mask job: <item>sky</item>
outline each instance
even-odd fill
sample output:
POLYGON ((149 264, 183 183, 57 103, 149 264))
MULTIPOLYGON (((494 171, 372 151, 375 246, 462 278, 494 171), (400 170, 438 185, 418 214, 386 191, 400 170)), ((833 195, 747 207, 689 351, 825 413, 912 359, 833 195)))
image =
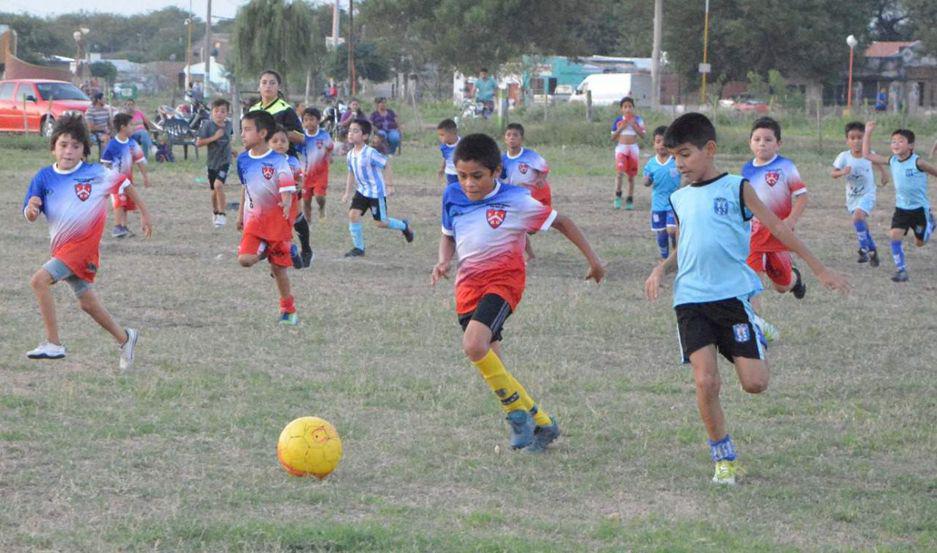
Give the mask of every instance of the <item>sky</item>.
MULTIPOLYGON (((3 0, 0 11, 20 12, 38 16, 51 16, 83 10, 92 12, 113 13, 124 15, 128 15, 161 9, 170 6, 175 6, 187 11, 191 5, 192 10, 199 18, 204 18, 208 0, 82 0, 78 3, 73 0, 3 0)), ((212 11, 213 17, 222 17, 233 18, 239 6, 246 4, 249 0, 212 0, 212 11)), ((347 6, 347 0, 342 0, 342 4, 347 6)), ((318 0, 318 4, 325 0, 318 0)))

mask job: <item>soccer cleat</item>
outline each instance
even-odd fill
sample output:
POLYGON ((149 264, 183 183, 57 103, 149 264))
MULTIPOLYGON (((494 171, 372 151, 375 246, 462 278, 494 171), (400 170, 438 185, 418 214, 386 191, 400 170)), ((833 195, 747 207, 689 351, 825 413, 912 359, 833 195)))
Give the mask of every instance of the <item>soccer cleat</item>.
POLYGON ((620 196, 616 196, 613 202, 614 209, 619 210, 617 209, 621 209, 622 205, 622 200, 620 196))
POLYGON ((298 316, 296 312, 290 313, 285 313, 285 312, 280 315, 278 321, 280 325, 289 326, 294 326, 298 325, 298 316))
POLYGON ((122 238, 126 237, 129 233, 129 229, 127 227, 120 225, 115 225, 112 231, 112 238, 122 238))
POLYGON ((631 197, 627 197, 625 203, 625 209, 629 211, 633 210, 634 208, 633 198, 631 197))
POLYGON ((310 267, 312 263, 315 258, 315 253, 311 249, 307 252, 301 252, 302 266, 306 268, 310 267))
POLYGON ((222 227, 226 225, 226 215, 223 213, 219 213, 217 216, 215 224, 216 228, 218 228, 222 227))
POLYGON ((303 261, 298 248, 295 244, 291 244, 290 249, 290 255, 294 269, 299 269, 303 268, 303 261))
POLYGON ((531 414, 523 408, 509 412, 506 418, 510 427, 510 435, 509 442, 512 449, 521 449, 528 446, 534 440, 534 436, 536 425, 531 414))
POLYGON ((403 219, 402 221, 405 225, 405 228, 401 231, 407 242, 407 243, 411 243, 414 238, 414 234, 407 219, 403 219))
POLYGON ((546 426, 536 426, 532 442, 525 450, 532 453, 539 453, 545 451, 547 446, 555 440, 560 435, 560 431, 554 417, 550 417, 551 424, 546 426))
POLYGON ((738 472, 737 462, 723 460, 715 463, 715 471, 712 480, 713 483, 723 485, 736 485, 736 476, 738 472))
POLYGON ((127 371, 133 368, 134 356, 134 351, 136 343, 138 339, 138 331, 134 329, 128 328, 125 331, 127 335, 127 339, 124 344, 120 346, 120 352, 121 352, 119 365, 121 370, 127 371))
POLYGON ((869 262, 869 256, 867 251, 863 249, 859 249, 858 252, 858 256, 857 263, 865 263, 869 262))
POLYGON ((897 283, 900 282, 905 282, 909 281, 909 276, 907 270, 903 269, 895 272, 895 273, 891 278, 892 281, 897 283))
POLYGON ((362 249, 355 247, 350 250, 344 254, 344 257, 360 257, 365 255, 365 251, 362 249))
POLYGON ((803 283, 800 272, 796 267, 793 267, 792 270, 796 278, 794 286, 790 289, 792 293, 796 299, 803 299, 806 293, 806 285, 803 283))
POLYGON ((879 263, 879 258, 876 250, 872 249, 869 253, 869 263, 871 267, 878 267, 880 262, 879 263))
POLYGON ((67 351, 64 345, 55 344, 48 342, 43 342, 36 348, 26 353, 27 358, 32 359, 63 359, 66 355, 67 351))

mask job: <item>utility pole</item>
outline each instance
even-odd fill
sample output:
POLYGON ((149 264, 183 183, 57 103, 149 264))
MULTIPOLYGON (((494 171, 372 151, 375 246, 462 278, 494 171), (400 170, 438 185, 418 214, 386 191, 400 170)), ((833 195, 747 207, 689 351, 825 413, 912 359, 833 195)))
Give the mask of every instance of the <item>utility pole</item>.
POLYGON ((204 62, 204 81, 203 83, 204 95, 207 99, 210 89, 210 75, 211 43, 212 39, 211 32, 211 0, 207 0, 206 22, 206 26, 204 48, 205 53, 204 62))
POLYGON ((703 61, 700 65, 699 70, 702 75, 700 97, 700 104, 702 105, 706 104, 706 94, 707 76, 710 71, 710 67, 708 63, 708 40, 709 18, 709 0, 705 0, 704 33, 703 57, 703 61))
POLYGON ((354 61, 354 47, 355 49, 353 14, 354 8, 353 6, 354 0, 349 0, 349 28, 347 40, 348 48, 348 67, 349 85, 352 97, 357 94, 357 90, 356 75, 354 61))
POLYGON ((663 0, 655 0, 654 10, 653 29, 652 63, 651 67, 652 85, 651 103, 654 110, 659 109, 660 105, 660 69, 662 22, 662 10, 663 0))

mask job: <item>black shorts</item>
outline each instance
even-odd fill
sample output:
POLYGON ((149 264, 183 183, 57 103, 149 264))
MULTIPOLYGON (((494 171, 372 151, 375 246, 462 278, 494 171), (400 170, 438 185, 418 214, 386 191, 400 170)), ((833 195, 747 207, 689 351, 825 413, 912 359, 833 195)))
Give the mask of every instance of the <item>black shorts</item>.
POLYGON ((209 185, 211 190, 214 190, 214 186, 215 180, 220 180, 224 184, 228 175, 229 169, 229 164, 225 164, 218 169, 208 169, 208 179, 209 185))
POLYGON ((713 302, 681 304, 675 307, 683 363, 688 363, 690 355, 696 351, 710 345, 715 345, 718 351, 727 359, 734 362, 735 357, 758 359, 765 359, 764 340, 760 329, 753 321, 753 312, 747 300, 732 298, 713 302))
POLYGON ((908 210, 896 207, 892 219, 890 228, 904 230, 905 236, 910 228, 917 239, 921 240, 925 240, 928 222, 928 214, 924 207, 922 207, 912 210, 908 210))
POLYGON ((363 214, 370 211, 375 221, 382 221, 387 219, 387 211, 386 198, 371 198, 363 195, 356 191, 351 203, 350 209, 358 210, 363 214))
POLYGON ((479 301, 474 311, 458 315, 460 325, 464 332, 471 320, 475 320, 487 326, 492 332, 492 342, 500 342, 502 338, 501 330, 506 319, 511 315, 512 311, 510 306, 506 300, 497 294, 486 294, 479 301))

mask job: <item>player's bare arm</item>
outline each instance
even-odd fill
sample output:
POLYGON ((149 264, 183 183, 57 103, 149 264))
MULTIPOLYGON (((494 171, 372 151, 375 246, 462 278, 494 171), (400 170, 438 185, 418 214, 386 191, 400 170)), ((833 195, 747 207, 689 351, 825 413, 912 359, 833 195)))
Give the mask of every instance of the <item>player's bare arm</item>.
POLYGON ((452 258, 455 252, 455 241, 453 237, 443 234, 441 234, 438 250, 438 262, 434 267, 431 276, 431 285, 435 285, 439 281, 444 278, 448 279, 450 268, 452 258))
POLYGON ((132 184, 125 187, 125 194, 135 203, 139 210, 141 215, 141 226, 144 236, 147 238, 151 237, 152 233, 152 227, 149 212, 144 202, 135 188, 132 184))
POLYGON ((862 154, 864 158, 879 164, 886 164, 889 162, 889 158, 873 152, 871 149, 872 133, 876 126, 876 121, 868 121, 865 126, 865 131, 862 144, 862 154))
POLYGON ((676 247, 671 249, 669 257, 665 260, 656 264, 645 282, 645 296, 650 301, 655 301, 659 298, 660 283, 664 275, 675 272, 677 268, 677 256, 676 247))
POLYGON ((890 172, 888 168, 883 164, 874 164, 878 170, 880 174, 880 186, 887 186, 890 182, 890 172))
POLYGON ((244 187, 242 187, 241 192, 241 198, 239 206, 238 211, 236 222, 236 229, 240 231, 243 230, 244 216, 244 209, 246 194, 244 187))
POLYGON ((831 172, 831 177, 835 179, 851 174, 851 166, 846 165, 843 169, 833 168, 831 172))
POLYGON ((643 178, 643 185, 646 187, 650 187, 653 183, 653 178, 649 175, 648 175, 643 178))
POLYGON ((746 206, 762 224, 768 227, 772 235, 777 238, 792 251, 796 253, 806 262, 818 279, 825 287, 847 293, 849 289, 849 282, 845 277, 827 268, 792 231, 789 226, 785 224, 768 208, 760 200, 750 183, 744 182, 742 192, 744 201, 746 206))
POLYGON ((791 211, 787 218, 785 218, 784 223, 785 221, 792 230, 801 217, 808 203, 808 194, 805 192, 795 196, 793 202, 791 211))
POLYGON ((354 183, 354 178, 353 174, 349 171, 347 175, 346 182, 346 188, 341 200, 342 204, 347 203, 350 198, 354 183))
POLYGON ((921 160, 919 157, 917 161, 917 166, 918 170, 929 174, 933 176, 937 177, 937 166, 928 162, 921 160))
POLYGON ((293 200, 295 196, 294 192, 290 191, 291 192, 281 192, 281 204, 283 211, 284 218, 288 220, 289 218, 293 200))
POLYGON ((143 181, 144 187, 150 187, 150 182, 147 169, 146 171, 145 163, 142 161, 136 163, 137 167, 142 175, 143 177, 143 181))
POLYGON ((598 283, 602 281, 606 274, 606 270, 604 264, 593 249, 585 236, 573 220, 566 216, 561 214, 557 214, 551 226, 562 234, 580 250, 588 262, 590 267, 585 277, 586 280, 593 279, 598 283))
POLYGON ((26 219, 30 222, 34 222, 38 217, 40 213, 42 204, 42 199, 37 196, 32 196, 28 201, 26 208, 24 210, 24 215, 26 219))
POLYGON ((393 195, 394 191, 393 178, 393 174, 391 164, 389 159, 383 170, 384 178, 386 186, 388 196, 393 195))

